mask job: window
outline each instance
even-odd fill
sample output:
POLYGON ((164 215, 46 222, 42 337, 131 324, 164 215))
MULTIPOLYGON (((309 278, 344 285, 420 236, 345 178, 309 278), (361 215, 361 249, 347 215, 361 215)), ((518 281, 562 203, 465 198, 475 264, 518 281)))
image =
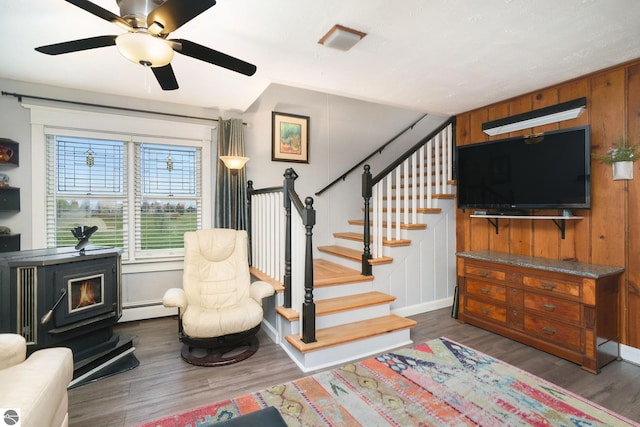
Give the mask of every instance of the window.
POLYGON ((136 145, 137 157, 139 161, 136 170, 138 176, 136 196, 136 249, 140 251, 169 250, 183 247, 183 232, 199 229, 201 205, 199 195, 199 174, 200 154, 197 148, 149 144, 136 145))
POLYGON ((155 258, 168 258, 182 255, 184 232, 202 228, 201 168, 203 151, 197 142, 165 141, 157 144, 158 138, 134 136, 121 136, 115 137, 87 132, 58 130, 46 132, 47 158, 56 160, 48 163, 47 178, 47 243, 48 247, 72 246, 77 243, 70 230, 79 226, 98 226, 98 231, 91 238, 91 244, 124 248, 123 260, 133 261, 155 258))

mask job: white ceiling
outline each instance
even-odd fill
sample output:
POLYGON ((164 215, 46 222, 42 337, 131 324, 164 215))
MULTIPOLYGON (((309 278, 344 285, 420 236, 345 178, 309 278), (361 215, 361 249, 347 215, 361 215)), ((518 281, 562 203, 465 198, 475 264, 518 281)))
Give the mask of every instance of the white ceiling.
MULTIPOLYGON (((120 34, 121 29, 62 0, 15 0, 3 3, 0 18, 0 36, 4 40, 0 74, 3 78, 238 112, 244 112, 272 82, 432 113, 456 114, 640 57, 640 0, 398 0, 224 0, 172 33, 169 38, 184 38, 256 64, 258 71, 253 77, 248 77, 178 54, 171 62, 181 88, 170 92, 162 92, 150 71, 125 59, 112 47, 55 56, 44 55, 33 50, 37 46, 106 34, 120 34), (351 51, 343 52, 320 46, 317 42, 336 23, 368 33, 351 51)), ((93 0, 96 4, 118 14, 117 0, 93 0)))

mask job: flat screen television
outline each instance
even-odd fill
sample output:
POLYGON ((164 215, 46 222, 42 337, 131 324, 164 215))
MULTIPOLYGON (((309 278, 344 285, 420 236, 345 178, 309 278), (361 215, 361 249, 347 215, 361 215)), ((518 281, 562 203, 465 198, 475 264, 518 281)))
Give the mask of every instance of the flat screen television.
POLYGON ((528 137, 516 137, 456 147, 456 166, 458 201, 459 209, 480 209, 498 213, 538 209, 590 209, 590 126, 582 126, 547 132, 540 136, 528 137))

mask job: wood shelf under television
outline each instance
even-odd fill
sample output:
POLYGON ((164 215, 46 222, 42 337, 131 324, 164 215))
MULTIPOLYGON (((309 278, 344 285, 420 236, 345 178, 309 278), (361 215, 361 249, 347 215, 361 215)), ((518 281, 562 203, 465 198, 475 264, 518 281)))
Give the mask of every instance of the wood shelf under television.
POLYGON ((499 234, 499 219, 521 219, 544 220, 552 220, 561 232, 561 238, 565 239, 565 229, 566 225, 565 220, 580 220, 584 218, 580 216, 566 215, 559 215, 555 216, 551 215, 525 215, 491 214, 471 214, 470 218, 485 218, 490 224, 494 226, 496 234, 499 234))

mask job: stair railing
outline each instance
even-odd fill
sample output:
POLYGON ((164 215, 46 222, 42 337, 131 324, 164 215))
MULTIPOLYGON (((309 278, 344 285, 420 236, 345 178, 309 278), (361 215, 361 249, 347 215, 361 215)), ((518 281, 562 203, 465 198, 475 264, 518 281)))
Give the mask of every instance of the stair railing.
POLYGON ((308 197, 302 202, 295 190, 295 181, 299 176, 290 168, 285 171, 283 186, 259 190, 253 189, 253 181, 248 182, 248 226, 251 261, 252 266, 273 278, 282 281, 284 288, 284 308, 295 308, 301 317, 300 332, 304 343, 315 342, 315 304, 313 298, 313 245, 312 238, 316 217, 312 198, 308 197), (294 216, 292 206, 298 214, 294 216), (294 266, 305 266, 302 268, 294 268, 294 266), (274 271, 274 277, 269 273, 274 271))
POLYGON ((247 227, 249 246, 249 264, 256 269, 277 281, 283 283, 285 260, 285 235, 284 196, 283 187, 272 187, 260 189, 253 189, 253 181, 249 180, 247 188, 247 227))
POLYGON ((372 276, 371 260, 383 256, 384 240, 401 240, 402 225, 418 224, 418 213, 427 212, 435 206, 434 199, 440 194, 450 194, 452 190, 454 162, 453 158, 455 127, 455 117, 450 117, 447 121, 412 147, 376 176, 372 176, 369 165, 365 165, 362 180, 362 195, 364 202, 364 245, 362 257, 362 275, 372 276))
POLYGON ((319 191, 314 194, 317 196, 319 196, 333 186, 339 182, 345 180, 350 173, 356 170, 368 160, 377 155, 382 153, 386 147, 390 145, 399 138, 407 132, 412 129, 421 121, 428 115, 426 113, 417 120, 409 126, 404 129, 390 139, 349 169, 319 191))

